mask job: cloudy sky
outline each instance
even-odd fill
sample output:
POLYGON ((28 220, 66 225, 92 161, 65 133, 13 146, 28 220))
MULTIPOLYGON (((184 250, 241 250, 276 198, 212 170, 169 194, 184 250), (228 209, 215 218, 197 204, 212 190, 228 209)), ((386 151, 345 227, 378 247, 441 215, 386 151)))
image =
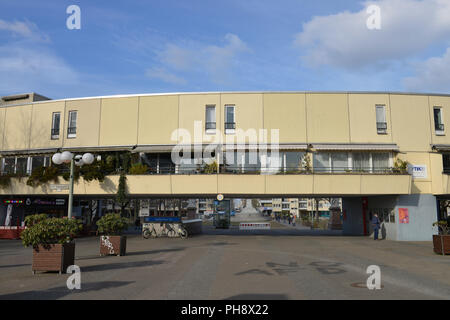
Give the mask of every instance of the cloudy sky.
POLYGON ((88 0, 0 0, 0 95, 33 91, 54 98, 140 93, 202 91, 397 91, 450 93, 450 0, 381 0, 377 1, 333 0, 244 0, 163 0, 92 1, 88 0), (81 8, 81 30, 70 30, 66 27, 67 7, 74 4, 81 8), (381 9, 381 30, 370 30, 367 26, 367 8, 374 3, 381 9))

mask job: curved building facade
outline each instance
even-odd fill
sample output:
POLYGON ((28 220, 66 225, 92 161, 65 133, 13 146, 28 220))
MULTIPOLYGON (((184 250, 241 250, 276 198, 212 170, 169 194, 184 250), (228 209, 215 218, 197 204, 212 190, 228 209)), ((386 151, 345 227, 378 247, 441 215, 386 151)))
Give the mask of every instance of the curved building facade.
MULTIPOLYGON (((398 240, 430 240, 434 231, 431 223, 448 217, 438 204, 450 195, 450 131, 450 95, 390 93, 336 92, 237 92, 233 93, 193 93, 151 94, 51 100, 33 93, 2 98, 0 105, 0 150, 2 175, 11 177, 0 189, 0 196, 4 205, 11 201, 54 201, 68 197, 64 180, 37 185, 27 184, 27 176, 42 166, 51 166, 50 159, 54 153, 67 150, 77 154, 87 152, 102 156, 103 163, 126 156, 127 181, 129 197, 137 198, 167 197, 206 198, 222 194, 226 197, 290 197, 343 197, 344 231, 348 234, 362 234, 370 232, 369 219, 374 212, 379 213, 385 222, 385 237, 398 240), (142 163, 141 172, 129 168, 142 163), (182 160, 174 162, 174 149, 182 160)), ((119 179, 117 171, 109 170, 102 182, 79 179, 74 188, 75 197, 91 199, 114 197, 119 179)))

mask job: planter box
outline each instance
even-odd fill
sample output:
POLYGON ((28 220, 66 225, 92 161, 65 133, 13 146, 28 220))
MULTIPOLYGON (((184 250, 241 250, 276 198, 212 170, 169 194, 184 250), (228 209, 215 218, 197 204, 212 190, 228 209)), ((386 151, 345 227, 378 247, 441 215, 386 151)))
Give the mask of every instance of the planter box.
POLYGON ((126 253, 126 236, 101 236, 100 239, 100 255, 104 256, 107 255, 111 255, 124 256, 126 253))
POLYGON ((443 254, 442 249, 442 243, 444 247, 444 254, 450 254, 450 235, 433 235, 433 240, 434 252, 438 254, 443 254))
POLYGON ((58 271, 60 274, 64 272, 65 273, 67 269, 70 265, 74 265, 75 255, 75 243, 71 243, 61 244, 56 244, 45 246, 40 245, 36 248, 33 248, 32 271, 34 275, 36 271, 58 271))

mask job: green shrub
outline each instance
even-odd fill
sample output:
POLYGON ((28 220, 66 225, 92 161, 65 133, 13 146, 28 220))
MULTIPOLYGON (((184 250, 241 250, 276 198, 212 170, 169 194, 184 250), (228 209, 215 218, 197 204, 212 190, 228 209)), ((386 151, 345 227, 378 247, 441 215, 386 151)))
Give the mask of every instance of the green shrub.
POLYGON ((54 166, 46 167, 42 166, 33 170, 26 183, 28 185, 34 187, 36 187, 40 185, 48 183, 50 181, 58 182, 59 168, 58 166, 54 166))
POLYGON ((125 218, 120 216, 120 214, 116 214, 110 213, 112 214, 107 214, 97 221, 97 224, 99 233, 104 234, 109 236, 114 235, 119 235, 125 230, 128 228, 128 219, 125 218))
POLYGON ((12 175, 10 174, 6 174, 4 175, 0 175, 0 189, 6 189, 11 185, 11 181, 12 175))
POLYGON ((33 214, 35 215, 30 215, 25 217, 25 225, 28 227, 30 227, 48 218, 47 214, 33 214))
POLYGON ((206 164, 203 169, 203 172, 206 174, 213 174, 217 173, 218 167, 217 162, 215 161, 209 164, 206 164))
POLYGON ((36 217, 28 219, 35 222, 21 233, 22 242, 25 247, 32 246, 35 248, 40 245, 47 246, 54 244, 62 244, 70 242, 81 230, 82 226, 77 220, 65 218, 50 218, 36 217))
POLYGON ((129 172, 131 175, 143 175, 147 173, 149 168, 148 167, 147 165, 139 163, 135 163, 137 164, 133 164, 130 169, 129 172))

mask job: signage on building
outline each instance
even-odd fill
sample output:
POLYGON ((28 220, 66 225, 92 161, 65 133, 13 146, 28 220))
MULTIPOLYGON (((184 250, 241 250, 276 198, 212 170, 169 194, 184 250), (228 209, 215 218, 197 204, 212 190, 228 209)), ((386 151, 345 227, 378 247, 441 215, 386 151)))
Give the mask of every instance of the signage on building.
POLYGON ((142 217, 148 217, 150 212, 149 207, 149 200, 141 200, 140 203, 140 207, 139 216, 142 217))
POLYGON ((60 192, 65 190, 69 190, 69 184, 50 184, 50 190, 60 192))
POLYGON ((427 177, 427 166, 425 165, 413 165, 411 169, 413 178, 418 179, 426 179, 427 177))
POLYGON ((219 201, 223 201, 224 197, 222 194, 218 194, 217 196, 217 200, 219 201))
POLYGON ((406 208, 399 208, 399 223, 402 224, 409 224, 409 210, 406 208))

